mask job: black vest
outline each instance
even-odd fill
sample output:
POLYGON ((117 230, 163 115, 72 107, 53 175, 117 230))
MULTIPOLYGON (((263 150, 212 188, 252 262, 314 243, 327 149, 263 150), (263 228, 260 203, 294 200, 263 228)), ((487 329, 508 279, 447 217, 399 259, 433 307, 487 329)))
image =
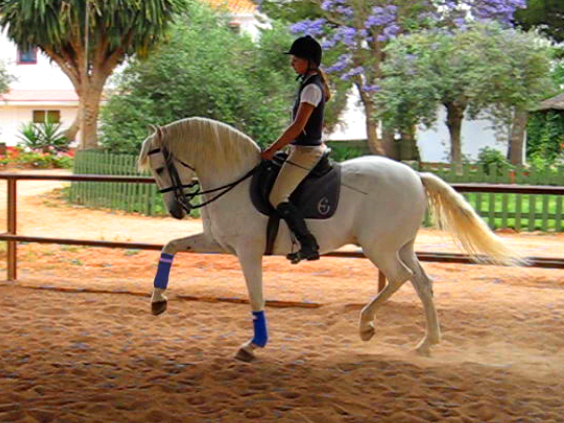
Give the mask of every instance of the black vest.
POLYGON ((292 143, 293 145, 310 146, 317 146, 322 144, 322 134, 324 118, 325 97, 324 88, 321 76, 318 74, 314 74, 301 83, 298 91, 296 100, 293 109, 293 119, 295 119, 300 103, 301 93, 307 85, 316 84, 321 90, 322 94, 322 98, 319 104, 313 111, 303 131, 292 143))

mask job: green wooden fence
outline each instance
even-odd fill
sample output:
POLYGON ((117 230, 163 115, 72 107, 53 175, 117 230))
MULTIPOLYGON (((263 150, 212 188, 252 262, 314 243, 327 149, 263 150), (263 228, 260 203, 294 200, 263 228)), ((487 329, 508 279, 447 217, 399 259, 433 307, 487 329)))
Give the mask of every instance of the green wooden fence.
MULTIPOLYGON (((564 231, 562 196, 513 194, 465 193, 463 195, 492 228, 512 228, 522 231, 564 231)), ((166 214, 161 198, 156 189, 156 185, 146 184, 72 182, 69 198, 72 203, 91 207, 139 213, 152 216, 166 214)), ((513 170, 492 165, 487 169, 477 165, 465 164, 459 169, 445 165, 425 165, 419 170, 431 172, 451 183, 477 183, 564 186, 564 167, 556 168, 547 168, 542 171, 532 169, 520 168, 513 170)), ((136 161, 137 157, 132 155, 112 155, 107 153, 88 151, 79 151, 75 157, 74 174, 90 174, 138 176, 136 161)), ((430 224, 428 216, 424 224, 430 224)))
MULTIPOLYGON (((122 210, 128 212, 137 212, 148 216, 165 215, 166 211, 160 195, 157 191, 156 185, 146 184, 91 182, 72 182, 69 194, 69 199, 71 203, 97 208, 106 208, 112 210, 122 210)), ((133 155, 113 155, 105 152, 85 151, 80 151, 75 154, 74 165, 74 174, 81 174, 138 176, 142 174, 137 171, 137 157, 133 155)))

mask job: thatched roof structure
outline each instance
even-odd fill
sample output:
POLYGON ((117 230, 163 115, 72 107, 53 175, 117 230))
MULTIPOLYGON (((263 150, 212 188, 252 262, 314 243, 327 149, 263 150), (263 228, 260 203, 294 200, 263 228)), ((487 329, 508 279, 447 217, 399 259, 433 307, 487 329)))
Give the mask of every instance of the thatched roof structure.
POLYGON ((534 111, 544 111, 553 110, 564 111, 564 92, 554 97, 543 101, 539 105, 534 111))

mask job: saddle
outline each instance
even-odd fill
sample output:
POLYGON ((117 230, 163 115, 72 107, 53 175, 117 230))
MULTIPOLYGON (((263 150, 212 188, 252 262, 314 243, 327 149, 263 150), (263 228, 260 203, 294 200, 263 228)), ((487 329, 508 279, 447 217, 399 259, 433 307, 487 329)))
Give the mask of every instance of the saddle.
MULTIPOLYGON (((327 219, 333 216, 337 208, 340 194, 341 164, 331 162, 328 157, 330 150, 328 149, 315 167, 290 196, 290 200, 300 211, 305 219, 327 219)), ((264 161, 260 164, 251 181, 250 189, 251 199, 254 207, 261 213, 270 217, 267 228, 267 244, 265 255, 271 255, 274 243, 278 230, 280 218, 279 214, 269 201, 269 195, 282 166, 288 158, 288 153, 278 152, 271 161, 264 161)))

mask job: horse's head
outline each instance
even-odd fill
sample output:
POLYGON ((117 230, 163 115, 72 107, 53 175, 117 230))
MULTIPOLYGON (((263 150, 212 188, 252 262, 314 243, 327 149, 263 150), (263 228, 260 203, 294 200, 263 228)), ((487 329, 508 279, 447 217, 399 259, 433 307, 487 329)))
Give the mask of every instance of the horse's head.
POLYGON ((175 158, 167 147, 166 136, 163 128, 152 126, 152 133, 144 140, 138 160, 139 170, 144 170, 149 169, 153 176, 161 194, 163 201, 168 212, 174 217, 181 220, 190 210, 191 206, 184 195, 184 191, 194 185, 191 182, 195 175, 195 171, 194 167, 175 158))

